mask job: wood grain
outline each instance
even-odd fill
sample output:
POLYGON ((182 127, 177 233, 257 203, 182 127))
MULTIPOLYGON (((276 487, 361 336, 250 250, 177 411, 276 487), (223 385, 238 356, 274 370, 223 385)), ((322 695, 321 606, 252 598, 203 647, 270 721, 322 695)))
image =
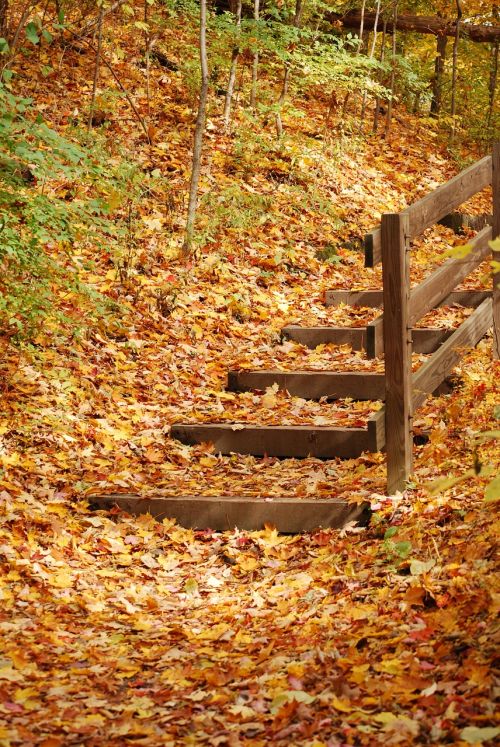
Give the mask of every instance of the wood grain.
POLYGON ((351 398, 359 400, 378 400, 384 397, 384 373, 363 372, 287 371, 269 370, 255 371, 229 371, 228 376, 228 391, 235 391, 264 390, 276 383, 280 389, 288 391, 292 396, 296 396, 306 399, 319 399, 323 397, 330 399, 338 399, 351 398))
POLYGON ((409 218, 406 213, 385 214, 382 219, 382 237, 384 305, 384 319, 385 383, 386 390, 385 401, 385 428, 387 459, 387 489, 389 494, 403 490, 412 469, 411 347, 411 332, 408 322, 409 278, 408 244, 409 218))
POLYGON ((211 529, 221 531, 237 528, 248 530, 260 530, 267 524, 274 525, 281 533, 298 533, 324 527, 340 528, 346 524, 355 521, 366 523, 369 517, 369 503, 351 504, 344 500, 334 498, 324 499, 277 497, 186 496, 168 496, 148 497, 132 494, 96 494, 86 497, 93 509, 109 510, 116 507, 132 515, 149 514, 161 521, 166 518, 176 520, 178 524, 186 528, 201 529, 211 529))
POLYGON ((414 410, 424 402, 429 393, 435 390, 439 385, 450 373, 468 348, 474 347, 485 334, 492 323, 492 299, 488 297, 448 339, 418 370, 414 375, 412 384, 413 394, 412 398, 414 410))
POLYGON ((302 426, 260 426, 220 423, 222 424, 174 424, 171 429, 171 436, 187 444, 212 443, 217 453, 228 454, 232 453, 249 454, 260 456, 268 455, 283 458, 304 458, 309 456, 325 459, 358 457, 364 452, 372 452, 377 450, 372 433, 366 428, 345 428, 302 426))

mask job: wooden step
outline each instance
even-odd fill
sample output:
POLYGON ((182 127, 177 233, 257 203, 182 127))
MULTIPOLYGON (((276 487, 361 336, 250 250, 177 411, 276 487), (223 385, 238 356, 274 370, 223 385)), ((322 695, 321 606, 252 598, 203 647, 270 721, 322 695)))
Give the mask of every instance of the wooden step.
MULTIPOLYGON (((323 344, 348 345, 354 350, 366 350, 369 358, 379 357, 383 352, 383 337, 382 326, 378 329, 373 329, 374 323, 365 327, 353 328, 346 327, 342 328, 336 327, 302 327, 294 325, 290 325, 282 329, 282 336, 300 343, 310 348, 323 344), (371 333, 372 337, 368 337, 371 333)), ((454 329, 415 328, 412 330, 413 348, 414 352, 421 354, 430 354, 452 334, 454 329)))
POLYGON ((232 453, 249 454, 257 456, 272 456, 282 458, 305 458, 309 456, 324 459, 358 457, 364 452, 375 452, 380 450, 380 429, 369 421, 368 428, 345 428, 305 426, 263 426, 221 423, 197 423, 193 424, 179 423, 171 427, 171 437, 190 445, 201 443, 213 443, 216 453, 228 454, 232 453))
MULTIPOLYGON (((351 291, 347 290, 329 290, 325 292, 325 305, 330 306, 336 306, 342 303, 347 305, 371 308, 381 308, 383 304, 382 290, 351 291)), ((491 296, 491 291, 477 290, 452 291, 446 298, 441 301, 440 306, 446 306, 457 304, 467 307, 476 307, 486 299, 491 296)))
POLYGON ((281 533, 298 533, 324 527, 339 528, 355 520, 364 524, 369 520, 369 503, 350 504, 346 501, 334 498, 322 499, 278 497, 181 496, 168 496, 148 497, 132 494, 109 494, 107 495, 91 495, 87 497, 92 509, 108 510, 117 507, 131 515, 148 514, 161 520, 165 518, 174 519, 183 527, 196 529, 231 530, 236 527, 246 530, 260 530, 267 524, 274 525, 281 533))
POLYGON ((384 373, 363 372, 292 371, 267 370, 243 371, 229 371, 227 388, 231 391, 263 390, 277 383, 280 389, 288 391, 292 396, 296 396, 306 399, 319 399, 323 397, 330 399, 339 399, 350 398, 358 400, 382 400, 385 395, 384 373))
POLYGON ((354 350, 361 350, 366 348, 366 326, 358 327, 334 327, 328 326, 304 327, 297 325, 289 325, 281 329, 282 338, 289 339, 304 345, 309 348, 313 348, 323 344, 348 345, 354 350))

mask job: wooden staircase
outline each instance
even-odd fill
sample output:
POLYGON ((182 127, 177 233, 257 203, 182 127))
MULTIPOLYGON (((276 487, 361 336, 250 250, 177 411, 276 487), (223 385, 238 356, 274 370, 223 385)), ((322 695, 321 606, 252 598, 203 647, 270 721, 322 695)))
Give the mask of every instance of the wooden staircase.
MULTIPOLYGON (((493 291, 475 290, 455 291, 456 287, 491 254, 489 243, 493 236, 500 235, 500 145, 496 145, 493 156, 484 158, 401 213, 383 215, 382 224, 365 237, 365 266, 373 266, 383 260, 383 290, 350 291, 334 290, 326 291, 326 304, 384 308, 385 312, 364 327, 305 327, 290 325, 282 329, 282 336, 312 348, 327 343, 350 346, 356 350, 364 350, 368 359, 385 357, 385 373, 316 371, 242 370, 228 372, 227 386, 229 390, 263 392, 267 387, 275 385, 297 397, 330 401, 344 399, 386 402, 367 421, 366 427, 340 427, 305 425, 261 426, 237 423, 176 423, 171 426, 171 437, 188 444, 211 442, 216 452, 224 454, 238 453, 262 456, 305 458, 309 456, 325 459, 358 457, 364 452, 388 451, 388 492, 403 489, 412 467, 412 413, 446 380, 465 349, 475 346, 493 324, 495 339, 500 339, 500 295, 496 286, 500 278, 496 277, 493 291), (409 286, 409 241, 431 225, 446 218, 451 211, 489 184, 493 184, 493 225, 482 228, 471 243, 471 251, 463 257, 447 261, 414 289, 409 286), (433 329, 416 327, 419 320, 434 307, 452 304, 471 307, 475 311, 456 329, 433 329), (430 357, 413 375, 411 356, 413 351, 430 357)), ((337 526, 366 515, 366 504, 355 506, 335 498, 315 501, 285 498, 251 498, 182 496, 159 498, 163 515, 173 516, 186 526, 226 529, 235 526, 254 530, 270 520, 282 531, 303 531, 318 525, 337 526)), ((115 504, 133 513, 161 511, 160 504, 135 496, 107 495, 90 498, 98 508, 108 508, 115 504)))

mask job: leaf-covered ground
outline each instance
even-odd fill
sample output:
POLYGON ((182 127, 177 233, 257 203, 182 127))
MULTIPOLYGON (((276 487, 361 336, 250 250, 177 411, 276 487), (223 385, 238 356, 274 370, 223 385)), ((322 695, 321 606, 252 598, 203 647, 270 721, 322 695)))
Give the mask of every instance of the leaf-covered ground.
MULTIPOLYGON (((415 479, 404 496, 386 497, 383 454, 367 454, 353 461, 283 460, 217 455, 208 444, 189 448, 169 439, 169 425, 180 420, 274 423, 359 423, 378 403, 314 403, 270 390, 263 395, 229 393, 224 390, 227 367, 352 370, 381 370, 351 348, 327 346, 312 352, 279 338, 284 323, 365 324, 374 310, 327 309, 323 302, 325 289, 380 287, 380 271, 364 269, 357 242, 385 210, 398 210, 456 172, 429 131, 404 114, 389 141, 326 136, 316 104, 305 109, 307 126, 290 119, 281 153, 235 152, 234 140, 219 129, 221 102, 212 105, 201 189, 220 207, 234 188, 253 197, 222 214, 209 243, 190 260, 177 260, 193 120, 181 75, 153 67, 155 146, 147 147, 123 100, 116 100, 105 134, 110 147, 129 151, 141 166, 171 175, 166 194, 145 197, 137 208, 137 252, 127 277, 120 276, 105 250, 82 241, 77 251, 95 264, 84 279, 122 304, 122 315, 71 339, 47 327, 24 354, 7 348, 1 360, 0 485, 0 745, 58 747, 68 745, 261 745, 486 744, 500 733, 495 727, 494 633, 499 598, 494 575, 496 524, 491 505, 483 501, 485 478, 474 477, 433 493, 427 486, 439 477, 458 476, 481 461, 494 472, 500 465, 498 444, 488 439, 474 448, 476 433, 495 428, 499 370, 488 337, 456 369, 457 386, 449 396, 429 400, 416 416, 415 426, 430 437, 415 449, 415 479), (323 530, 302 536, 280 536, 270 527, 258 532, 192 532, 165 521, 89 510, 86 495, 118 491, 152 494, 334 496, 371 502, 374 513, 369 527, 323 530), (317 258, 334 247, 335 263, 317 258)), ((58 74, 39 82, 35 59, 24 59, 19 78, 51 124, 63 132, 78 115, 92 79, 92 55, 49 48, 44 51, 58 74)), ((144 107, 144 76, 131 28, 113 29, 114 43, 127 54, 112 57, 120 75, 144 107)), ((412 280, 417 283, 452 245, 465 240, 438 226, 414 246, 412 280)), ((468 311, 450 308, 430 314, 427 325, 456 324, 468 311)), ((181 59, 184 37, 167 31, 166 48, 181 59)), ((491 197, 485 192, 469 210, 488 211, 491 197)), ((467 287, 488 287, 484 267, 467 287)), ((77 308, 68 308, 76 323, 85 324, 77 308)), ((101 85, 112 83, 104 69, 101 85)))

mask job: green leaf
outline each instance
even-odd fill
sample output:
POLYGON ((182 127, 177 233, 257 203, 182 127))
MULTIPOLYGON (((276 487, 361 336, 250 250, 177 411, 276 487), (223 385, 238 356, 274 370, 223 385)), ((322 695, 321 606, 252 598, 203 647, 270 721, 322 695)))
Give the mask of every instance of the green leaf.
POLYGON ((25 34, 28 41, 35 45, 39 44, 40 40, 38 33, 36 24, 33 21, 27 24, 25 31, 25 34))
POLYGON ((390 526, 386 531, 384 535, 384 539, 386 540, 391 538, 397 533, 398 529, 398 527, 394 526, 390 526))
POLYGON ((496 476, 486 487, 484 497, 484 501, 487 503, 494 502, 500 499, 500 476, 496 476))
POLYGON ((394 544, 394 551, 400 558, 404 559, 408 557, 412 550, 411 542, 407 541, 401 541, 394 544))
POLYGON ((470 726, 464 728, 460 733, 460 738, 469 744, 478 744, 495 739, 500 733, 500 727, 480 727, 470 726))
POLYGON ((42 31, 41 33, 45 40, 49 43, 50 43, 53 41, 53 37, 51 33, 46 29, 42 29, 42 31))
POLYGON ((14 74, 13 70, 5 69, 2 74, 2 76, 6 83, 9 83, 12 79, 14 74))
POLYGON ((8 52, 10 48, 8 42, 4 37, 0 38, 0 54, 4 54, 8 52))

